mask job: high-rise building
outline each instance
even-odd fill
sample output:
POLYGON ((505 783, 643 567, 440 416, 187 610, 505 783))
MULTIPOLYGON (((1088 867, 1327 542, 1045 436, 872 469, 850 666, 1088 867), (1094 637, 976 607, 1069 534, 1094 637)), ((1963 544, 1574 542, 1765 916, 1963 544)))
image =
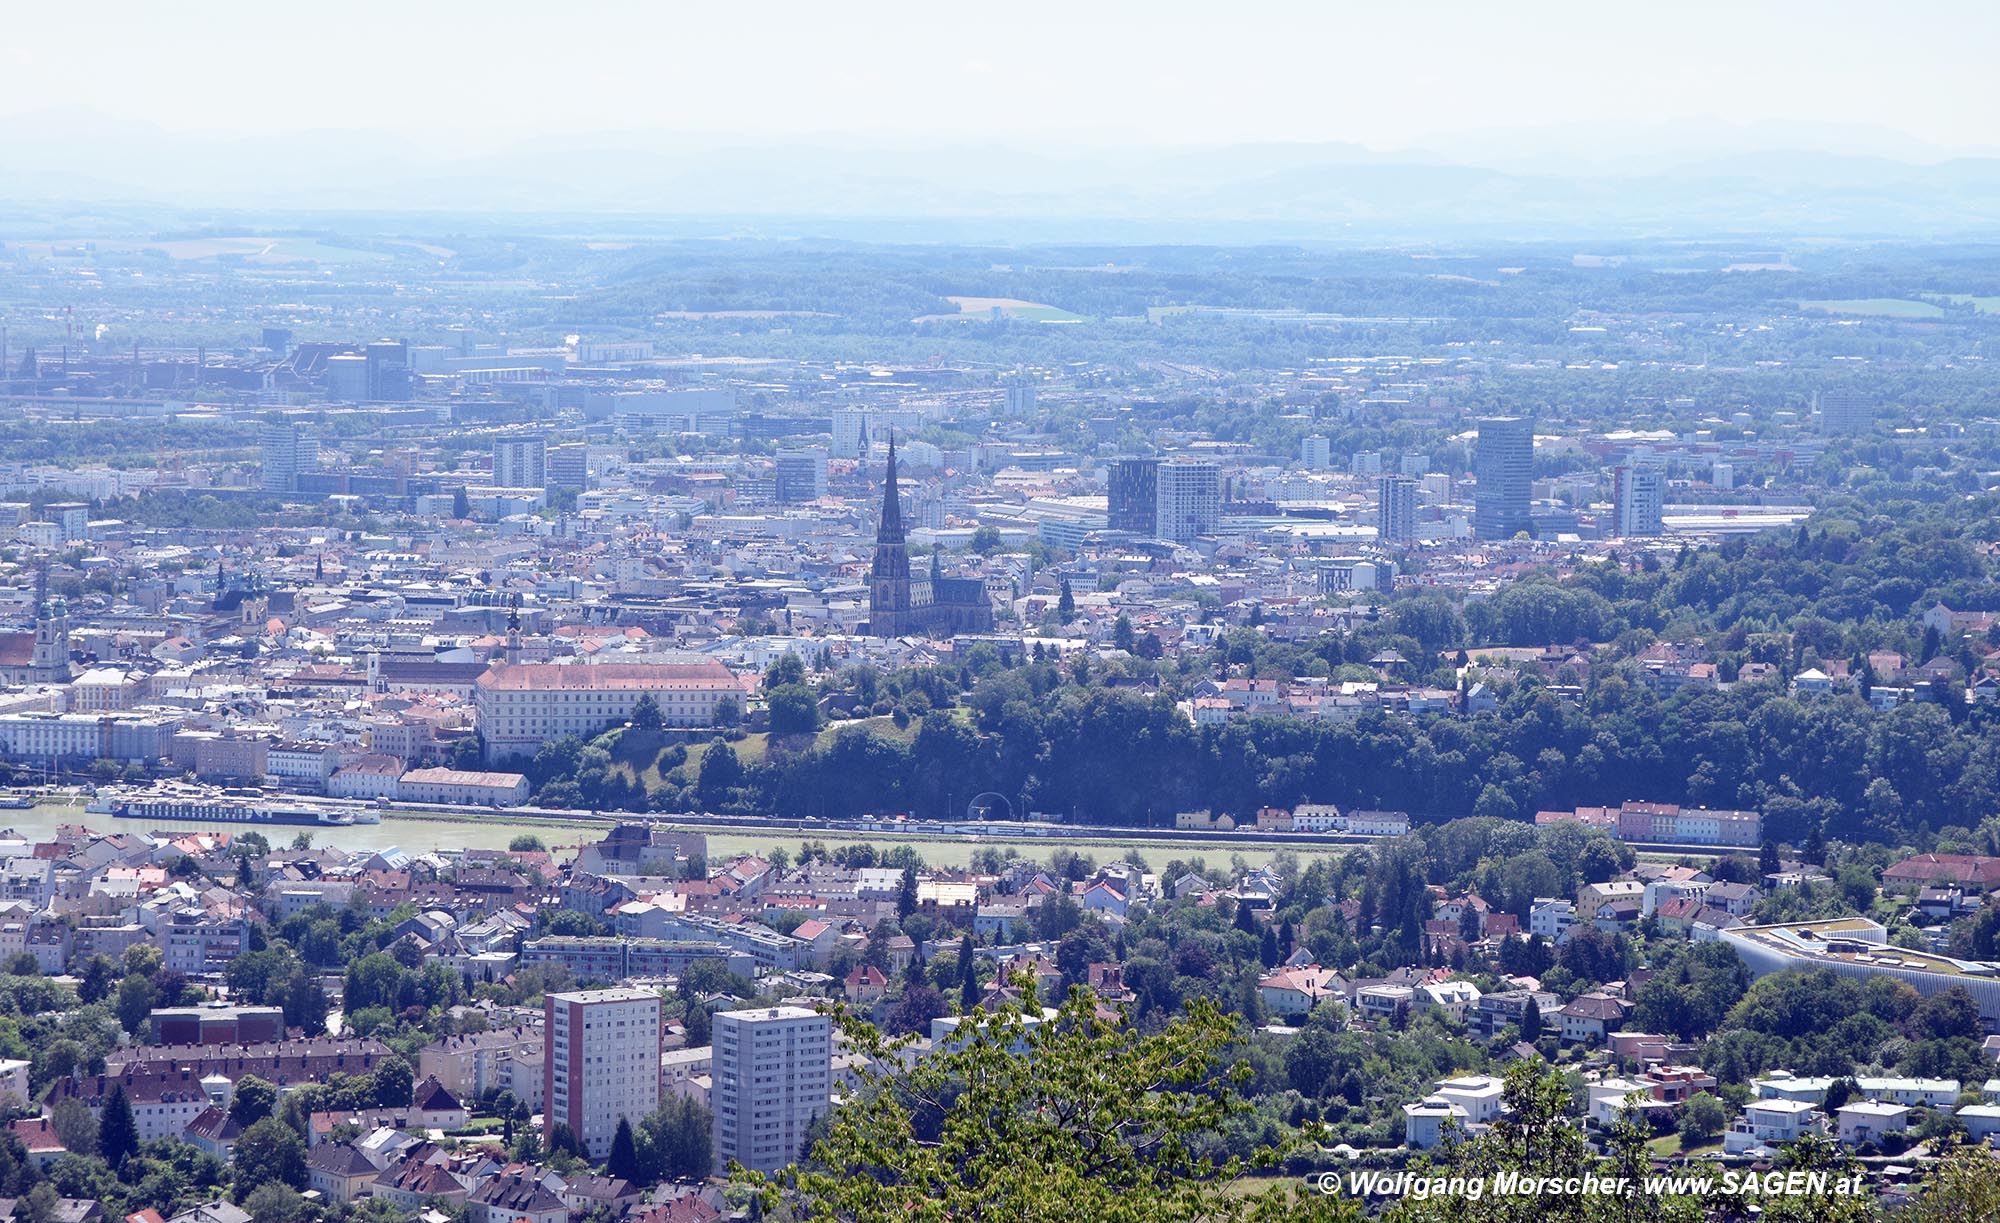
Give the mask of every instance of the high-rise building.
POLYGON ((1613 534, 1623 537, 1650 538, 1663 534, 1663 474, 1659 468, 1628 463, 1615 467, 1613 475, 1613 534))
POLYGON ((262 469, 262 486, 268 492, 294 492, 298 490, 300 476, 318 471, 318 438, 308 426, 288 421, 271 421, 264 424, 261 435, 262 469))
POLYGON ((546 484, 548 451, 546 440, 540 436, 518 435, 495 439, 492 451, 493 484, 505 488, 544 488, 546 484))
POLYGON ((752 1171, 773 1174, 798 1158, 810 1122, 830 1107, 831 1022, 829 1017, 799 1006, 722 1012, 714 1016, 711 1029, 714 1168, 719 1173, 733 1161, 752 1171))
POLYGON ((551 490, 589 491, 589 446, 584 443, 568 443, 548 448, 544 488, 551 490))
POLYGON ((404 342, 384 339, 368 344, 365 349, 367 385, 366 398, 372 401, 403 400, 410 397, 409 361, 408 346, 404 342))
POLYGON ((1416 486, 1414 481, 1400 476, 1384 476, 1378 485, 1378 537, 1385 543, 1408 543, 1416 541, 1416 486))
POLYGON ((44 520, 58 525, 61 541, 66 542, 79 542, 88 539, 89 506, 87 502, 52 502, 45 505, 42 512, 44 520))
POLYGON ((1159 459, 1150 458, 1120 458, 1112 460, 1109 468, 1107 525, 1110 530, 1130 532, 1149 537, 1157 533, 1159 459))
POLYGON ((1521 417, 1492 417, 1479 419, 1474 463, 1475 487, 1473 530, 1476 537, 1483 540, 1502 540, 1532 529, 1530 515, 1533 450, 1532 421, 1521 417))
POLYGON ((1383 470, 1383 457, 1380 451, 1357 451, 1350 458, 1350 475, 1380 475, 1383 470))
POLYGON ((1004 412, 1007 416, 1014 417, 1030 415, 1035 411, 1037 399, 1035 387, 1025 383, 1016 382, 1008 385, 1004 393, 1004 412))
POLYGON ((869 442, 868 412, 852 409, 839 409, 831 413, 831 456, 837 458, 864 458, 869 442))
POLYGON ((1220 468, 1213 460, 1176 459, 1159 465, 1156 532, 1159 537, 1179 542, 1188 542, 1200 535, 1213 532, 1220 518, 1221 496, 1220 468))
POLYGON ((1852 391, 1828 391, 1819 394, 1820 429, 1823 434, 1857 434, 1866 432, 1872 427, 1877 405, 1872 397, 1852 391))
POLYGON ((1331 466, 1331 442, 1326 436, 1312 435, 1303 439, 1301 443, 1301 461, 1303 466, 1312 470, 1325 470, 1331 466))
POLYGON ((329 397, 339 402, 360 402, 369 398, 369 386, 370 368, 368 358, 360 353, 337 353, 327 357, 324 362, 325 384, 329 397))
POLYGON ((781 451, 776 455, 773 476, 775 500, 782 504, 802 504, 825 497, 827 488, 828 456, 826 451, 815 448, 781 451))
POLYGON ((1714 463, 1711 468, 1710 477, 1710 485, 1717 490, 1728 490, 1733 488, 1734 482, 1734 474, 1733 465, 1728 463, 1714 463))
POLYGON ((620 1119, 635 1126, 658 1107, 661 1048, 661 1000, 657 993, 645 989, 620 988, 547 994, 545 998, 544 1055, 544 1099, 545 1135, 553 1135, 557 1124, 567 1124, 591 1159, 601 1159, 608 1153, 620 1119))
POLYGON ((1399 462, 1399 471, 1401 475, 1415 479, 1430 473, 1430 458, 1423 454, 1406 454, 1401 455, 1399 462))

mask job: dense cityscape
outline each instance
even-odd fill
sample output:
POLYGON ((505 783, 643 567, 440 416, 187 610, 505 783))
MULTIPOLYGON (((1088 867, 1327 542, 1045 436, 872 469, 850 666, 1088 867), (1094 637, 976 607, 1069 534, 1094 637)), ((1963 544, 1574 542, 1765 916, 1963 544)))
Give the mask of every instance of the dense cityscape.
MULTIPOLYGON (((415 177, 387 144, 354 166, 287 101, 266 195, 201 174, 249 148, 35 110, 0 81, 6 163, 29 185, 0 188, 0 1223, 670 1223, 906 1220, 1961 1220, 2000 1217, 2000 405, 1989 366, 2000 320, 1985 134, 1958 159, 1755 150, 1646 172, 1279 142, 968 152, 799 147, 611 154, 579 137, 544 175, 601 181, 600 207, 551 180, 543 208, 492 187, 527 171, 465 157, 415 177), (1010 177, 1003 192, 963 168, 984 156, 1010 177)), ((855 79, 815 77, 837 115, 855 79)), ((461 62, 439 78, 499 98, 461 62)))

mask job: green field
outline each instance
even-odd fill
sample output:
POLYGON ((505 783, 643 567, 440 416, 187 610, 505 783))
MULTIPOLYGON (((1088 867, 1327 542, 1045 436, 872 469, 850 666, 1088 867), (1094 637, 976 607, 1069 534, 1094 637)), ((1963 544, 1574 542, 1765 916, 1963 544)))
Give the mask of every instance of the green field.
POLYGON ((1800 309, 1837 314, 1848 314, 1911 319, 1927 319, 1941 317, 1944 313, 1943 308, 1929 301, 1889 298, 1803 301, 1799 302, 1800 309))
POLYGON ((952 295, 948 298, 958 307, 959 313, 955 315, 937 314, 921 316, 918 322, 979 320, 1003 317, 1015 321, 1062 323, 1082 321, 1082 316, 1053 305, 1016 299, 952 295))

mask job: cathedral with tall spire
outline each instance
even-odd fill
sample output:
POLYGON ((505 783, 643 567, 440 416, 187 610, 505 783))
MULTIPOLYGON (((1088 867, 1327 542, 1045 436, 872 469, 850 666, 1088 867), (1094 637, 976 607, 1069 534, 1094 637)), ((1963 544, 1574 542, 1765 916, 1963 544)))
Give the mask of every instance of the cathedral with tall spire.
POLYGON ((884 476, 884 494, 869 585, 869 619, 863 630, 866 635, 885 638, 909 636, 947 636, 961 632, 990 632, 993 626, 992 606, 980 579, 944 578, 940 556, 934 551, 927 577, 912 580, 906 533, 901 513, 894 434, 890 434, 884 476))

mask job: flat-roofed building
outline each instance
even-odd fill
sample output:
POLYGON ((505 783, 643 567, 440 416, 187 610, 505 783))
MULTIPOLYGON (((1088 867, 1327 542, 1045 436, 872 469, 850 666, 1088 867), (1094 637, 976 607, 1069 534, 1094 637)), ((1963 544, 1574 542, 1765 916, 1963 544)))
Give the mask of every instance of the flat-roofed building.
POLYGON ((725 1170, 732 1161, 757 1172, 774 1173, 797 1159, 809 1124, 829 1108, 831 1076, 831 1019, 803 1007, 773 1007, 719 1013, 712 1024, 713 1153, 715 1169, 725 1170))
POLYGON ((552 1136, 557 1125, 566 1123, 590 1157, 599 1160, 608 1152, 620 1119, 635 1125, 659 1106, 661 1035, 660 995, 650 990, 624 988, 548 994, 545 999, 544 1044, 544 1108, 546 1133, 552 1136))

